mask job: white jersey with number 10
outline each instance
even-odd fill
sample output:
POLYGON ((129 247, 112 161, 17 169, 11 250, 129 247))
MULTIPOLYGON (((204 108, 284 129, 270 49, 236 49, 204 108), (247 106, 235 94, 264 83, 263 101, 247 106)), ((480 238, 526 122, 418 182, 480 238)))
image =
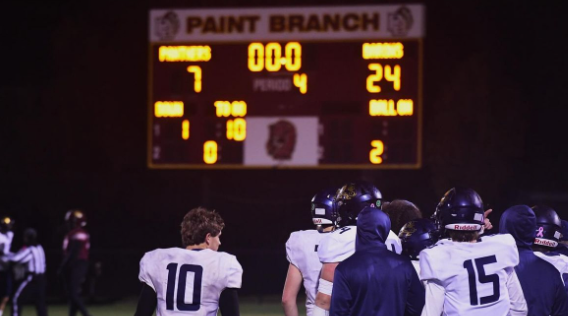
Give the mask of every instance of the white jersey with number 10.
POLYGON ((139 279, 155 290, 158 299, 156 311, 157 316, 191 315, 196 316, 213 316, 217 315, 220 293, 226 288, 240 288, 242 281, 242 268, 235 256, 222 252, 217 252, 209 249, 197 250, 189 250, 181 248, 169 248, 167 249, 159 249, 146 253, 140 262, 140 268, 139 279))

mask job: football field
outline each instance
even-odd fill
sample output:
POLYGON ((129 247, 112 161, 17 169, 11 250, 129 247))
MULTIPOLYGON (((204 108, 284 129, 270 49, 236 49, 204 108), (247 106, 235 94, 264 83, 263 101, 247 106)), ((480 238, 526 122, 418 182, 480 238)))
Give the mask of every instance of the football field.
MULTIPOLYGON (((270 316, 283 315, 283 311, 278 297, 263 298, 262 300, 252 297, 245 297, 240 299, 240 310, 242 316, 270 316)), ((133 316, 137 303, 135 298, 131 298, 113 303, 102 305, 88 305, 89 312, 94 316, 133 316)), ((51 316, 68 316, 67 305, 48 305, 48 314, 51 316)), ((22 316, 36 316, 35 307, 26 305, 23 309, 22 316)), ((303 300, 298 302, 300 315, 305 314, 305 308, 303 300)))

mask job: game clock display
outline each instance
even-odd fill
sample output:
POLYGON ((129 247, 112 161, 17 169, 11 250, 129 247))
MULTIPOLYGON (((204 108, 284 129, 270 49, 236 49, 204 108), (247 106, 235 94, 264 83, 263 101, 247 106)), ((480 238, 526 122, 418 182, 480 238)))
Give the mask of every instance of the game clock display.
POLYGON ((419 5, 383 5, 373 6, 230 9, 206 9, 150 10, 148 161, 149 168, 340 168, 417 168, 421 167, 422 67, 423 7, 419 5))

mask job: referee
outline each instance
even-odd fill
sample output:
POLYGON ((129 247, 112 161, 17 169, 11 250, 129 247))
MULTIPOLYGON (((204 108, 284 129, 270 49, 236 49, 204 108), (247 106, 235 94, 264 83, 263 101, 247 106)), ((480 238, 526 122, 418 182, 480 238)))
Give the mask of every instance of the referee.
POLYGON ((42 246, 37 243, 37 231, 31 228, 24 230, 24 246, 15 254, 7 259, 14 264, 23 266, 25 271, 24 277, 16 280, 14 294, 12 298, 12 316, 21 316, 22 301, 32 301, 36 304, 37 315, 42 316, 47 316, 47 311, 45 301, 45 273, 46 267, 45 254, 42 246))

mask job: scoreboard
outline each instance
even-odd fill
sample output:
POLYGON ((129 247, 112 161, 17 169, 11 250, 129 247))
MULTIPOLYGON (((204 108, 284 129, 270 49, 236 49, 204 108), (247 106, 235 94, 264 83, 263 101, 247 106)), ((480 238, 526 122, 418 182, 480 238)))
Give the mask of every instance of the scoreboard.
POLYGON ((149 13, 148 164, 149 168, 327 168, 331 169, 420 168, 422 140, 422 39, 424 35, 424 8, 420 5, 373 5, 369 6, 255 8, 243 9, 154 9, 149 13))

